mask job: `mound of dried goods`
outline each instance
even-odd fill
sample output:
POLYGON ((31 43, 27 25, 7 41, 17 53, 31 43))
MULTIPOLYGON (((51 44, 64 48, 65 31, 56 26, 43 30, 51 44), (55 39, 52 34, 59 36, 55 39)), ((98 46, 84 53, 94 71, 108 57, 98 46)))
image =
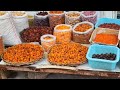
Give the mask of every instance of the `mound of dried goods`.
POLYGON ((57 25, 54 29, 54 34, 56 37, 56 42, 59 43, 63 43, 70 42, 71 41, 71 37, 72 27, 69 25, 63 24, 59 24, 61 25, 57 25))
POLYGON ((44 52, 41 46, 39 45, 31 44, 25 43, 27 44, 20 44, 7 48, 5 52, 3 54, 3 60, 8 63, 14 65, 21 65, 33 63, 42 59, 43 57, 44 52))
POLYGON ((39 12, 36 14, 41 16, 42 15, 43 16, 48 15, 48 12, 44 11, 43 12, 39 12))
POLYGON ((102 34, 97 34, 94 40, 94 42, 98 43, 107 44, 111 44, 116 45, 118 42, 118 36, 113 34, 106 34, 100 33, 102 34))
POLYGON ((49 11, 49 23, 51 28, 53 28, 57 25, 66 23, 65 22, 65 20, 64 11, 49 11))
POLYGON ((2 11, 0 11, 0 16, 4 15, 6 12, 2 11))
POLYGON ((93 53, 92 58, 102 59, 109 60, 115 60, 116 58, 116 54, 112 53, 107 53, 103 54, 94 54, 93 53))
POLYGON ((31 27, 24 30, 20 33, 22 41, 25 42, 40 42, 40 37, 45 34, 52 34, 53 32, 51 28, 46 26, 36 27, 38 26, 34 27, 31 27))
POLYGON ((87 24, 81 24, 76 27, 75 30, 76 31, 80 32, 84 32, 90 29, 91 28, 93 27, 91 25, 86 23, 87 24))
POLYGON ((49 11, 50 14, 60 14, 64 13, 64 11, 49 11))
POLYGON ((100 25, 97 27, 106 28, 113 29, 120 30, 120 25, 113 23, 105 23, 100 25))
POLYGON ((13 11, 12 14, 14 16, 22 16, 26 13, 23 11, 13 11))
POLYGON ((85 46, 81 45, 77 43, 72 43, 74 42, 70 43, 59 44, 52 47, 48 55, 48 61, 52 64, 58 65, 73 66, 79 65, 84 63, 87 62, 86 58, 86 54, 88 50, 89 49, 85 46))
POLYGON ((94 15, 96 12, 97 11, 85 11, 82 13, 86 16, 94 15))
POLYGON ((52 35, 48 34, 44 34, 46 35, 41 36, 41 44, 45 51, 46 52, 48 52, 52 46, 54 46, 56 42, 56 37, 52 35))

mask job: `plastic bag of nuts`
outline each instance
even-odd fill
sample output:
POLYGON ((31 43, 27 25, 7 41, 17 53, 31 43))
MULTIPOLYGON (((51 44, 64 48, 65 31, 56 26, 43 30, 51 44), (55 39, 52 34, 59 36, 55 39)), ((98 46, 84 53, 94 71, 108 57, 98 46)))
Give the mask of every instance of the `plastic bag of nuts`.
POLYGON ((65 22, 65 18, 64 11, 49 11, 49 19, 50 27, 53 28, 57 25, 62 24, 66 23, 65 22))
POLYGON ((80 12, 76 11, 68 11, 70 12, 66 12, 65 15, 65 24, 69 24, 73 26, 77 23, 81 22, 80 21, 80 16, 81 16, 80 12))
POLYGON ((34 16, 34 25, 37 26, 49 26, 49 23, 48 12, 44 11, 39 11, 41 12, 37 12, 34 16))
POLYGON ((81 17, 82 21, 88 21, 94 24, 96 24, 98 15, 97 11, 82 11, 81 13, 81 17))
POLYGON ((73 29, 73 38, 72 36, 73 41, 78 43, 85 44, 89 44, 90 43, 89 40, 93 31, 94 27, 95 26, 91 23, 86 21, 79 23, 74 26, 73 29))
POLYGON ((41 44, 45 51, 46 52, 48 52, 52 46, 54 46, 56 42, 56 37, 50 34, 46 34, 42 36, 41 37, 41 44))
POLYGON ((72 30, 72 26, 71 25, 63 24, 59 24, 61 25, 57 25, 54 29, 54 34, 56 37, 56 43, 64 43, 72 41, 71 40, 71 38, 72 34, 71 36, 72 30))

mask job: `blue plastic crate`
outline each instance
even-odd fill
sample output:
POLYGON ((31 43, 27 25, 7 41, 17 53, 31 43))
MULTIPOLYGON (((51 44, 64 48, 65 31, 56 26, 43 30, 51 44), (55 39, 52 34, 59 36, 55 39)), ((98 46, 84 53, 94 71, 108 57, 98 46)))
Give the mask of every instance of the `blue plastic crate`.
POLYGON ((99 25, 106 23, 114 23, 120 25, 120 19, 116 19, 108 18, 100 18, 95 25, 95 28, 98 28, 99 25))
POLYGON ((112 70, 116 68, 116 65, 120 58, 119 57, 120 53, 119 55, 120 51, 119 53, 119 48, 115 46, 102 45, 94 44, 90 46, 88 50, 88 52, 86 56, 87 60, 88 58, 88 63, 90 67, 97 69, 99 69, 112 70), (116 60, 113 61, 109 60, 100 59, 92 58, 92 55, 95 54, 102 54, 103 53, 112 53, 116 54, 116 60))

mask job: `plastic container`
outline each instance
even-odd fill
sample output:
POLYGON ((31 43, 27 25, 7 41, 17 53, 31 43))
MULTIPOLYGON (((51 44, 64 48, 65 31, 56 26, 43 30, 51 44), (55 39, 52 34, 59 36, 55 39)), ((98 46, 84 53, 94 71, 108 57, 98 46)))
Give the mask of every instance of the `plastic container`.
POLYGON ((80 17, 81 16, 80 12, 76 11, 68 11, 70 12, 66 12, 65 15, 65 24, 68 24, 73 26, 78 23, 81 22, 80 17), (75 15, 76 15, 76 16, 75 17, 75 15))
POLYGON ((40 12, 37 12, 34 16, 34 25, 37 26, 49 26, 49 21, 48 14, 43 16, 44 15, 36 15, 40 12))
POLYGON ((114 23, 120 25, 120 20, 118 19, 106 18, 100 18, 97 22, 95 26, 96 29, 97 27, 98 29, 99 25, 106 23, 114 23))
POLYGON ((90 43, 89 40, 93 31, 94 27, 95 26, 91 23, 86 21, 84 22, 83 22, 76 24, 73 28, 73 38, 72 36, 73 41, 78 43, 85 44, 89 44, 90 43), (84 32, 75 31, 75 28, 81 24, 88 24, 92 26, 92 27, 84 32))
POLYGON ((49 12, 51 11, 48 12, 49 16, 49 23, 51 28, 53 28, 57 25, 66 23, 65 22, 65 19, 64 10, 63 13, 58 14, 54 13, 55 14, 51 13, 49 12))
POLYGON ((54 46, 56 43, 56 37, 50 34, 46 34, 42 36, 41 37, 41 44, 45 51, 46 52, 48 52, 52 46, 54 46))
POLYGON ((119 60, 119 54, 120 56, 119 52, 120 54, 119 49, 119 48, 115 46, 101 45, 94 44, 90 46, 88 50, 88 52, 86 56, 87 60, 88 58, 88 63, 90 67, 97 69, 114 70, 116 67, 116 65, 119 60), (95 54, 102 54, 103 53, 112 53, 116 54, 116 59, 113 61, 109 60, 101 59, 92 58, 92 55, 95 54))
POLYGON ((61 25, 57 25, 54 29, 54 34, 56 37, 56 43, 63 43, 70 42, 71 41, 72 33, 72 26, 71 25, 63 24, 59 24, 61 25), (68 29, 64 29, 60 30, 56 29, 60 26, 66 26, 70 28, 68 29))
POLYGON ((97 11, 91 11, 92 12, 96 12, 92 15, 86 15, 83 13, 88 12, 89 14, 90 11, 82 11, 81 13, 81 17, 82 21, 88 21, 94 24, 96 24, 98 15, 97 11))

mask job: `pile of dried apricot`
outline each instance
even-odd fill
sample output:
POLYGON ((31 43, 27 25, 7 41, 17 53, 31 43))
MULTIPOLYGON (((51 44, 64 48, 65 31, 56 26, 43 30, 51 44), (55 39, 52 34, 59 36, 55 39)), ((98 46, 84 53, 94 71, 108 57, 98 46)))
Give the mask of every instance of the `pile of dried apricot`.
POLYGON ((20 44, 10 47, 7 49, 6 50, 3 54, 3 60, 8 63, 10 64, 17 65, 22 65, 35 62, 42 59, 44 52, 41 46, 39 45, 31 44, 27 43, 25 44, 20 44))
POLYGON ((72 43, 69 43, 59 44, 52 47, 48 55, 48 61, 52 64, 59 65, 70 66, 74 66, 85 63, 86 62, 87 62, 86 58, 86 54, 88 50, 89 49, 85 46, 81 45, 78 43, 70 42, 72 43))

